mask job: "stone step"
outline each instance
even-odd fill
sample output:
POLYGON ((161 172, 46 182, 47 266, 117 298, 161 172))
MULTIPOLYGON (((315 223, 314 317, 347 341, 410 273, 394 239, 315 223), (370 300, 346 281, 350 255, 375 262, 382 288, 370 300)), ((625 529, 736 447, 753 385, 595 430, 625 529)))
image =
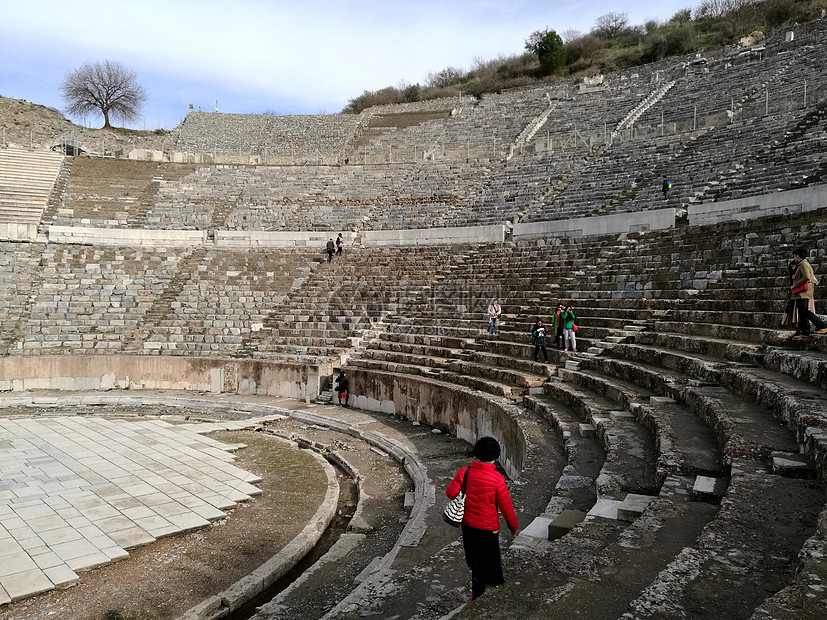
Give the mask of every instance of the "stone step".
POLYGON ((738 458, 747 455, 751 458, 768 458, 772 451, 797 451, 797 444, 793 435, 777 423, 771 411, 743 397, 715 384, 691 386, 685 375, 656 366, 622 360, 595 358, 589 361, 590 372, 595 371, 627 381, 635 381, 663 396, 674 399, 690 408, 707 426, 715 430, 717 442, 726 458, 738 458))
POLYGON ((594 425, 606 451, 607 459, 597 483, 598 493, 602 495, 615 495, 622 492, 632 492, 646 494, 656 492, 657 486, 655 466, 657 459, 655 443, 647 430, 637 423, 619 422, 612 420, 610 412, 618 408, 615 403, 598 394, 582 389, 578 386, 567 381, 547 383, 544 387, 545 396, 561 403, 579 414, 584 422, 594 425))
POLYGON ((691 606, 699 617, 717 617, 739 613, 750 615, 757 606, 763 603, 768 594, 779 591, 793 581, 799 552, 813 533, 818 513, 824 507, 823 493, 810 481, 789 479, 773 475, 764 466, 753 461, 735 459, 732 465, 731 483, 720 512, 705 525, 696 543, 688 546, 669 563, 631 603, 629 611, 639 618, 660 618, 691 606))
POLYGON ((570 500, 570 506, 574 509, 585 512, 591 509, 597 499, 596 481, 600 475, 606 459, 606 452, 601 441, 593 434, 584 437, 579 431, 579 427, 582 423, 582 418, 572 410, 559 402, 540 394, 525 396, 524 401, 526 406, 552 425, 562 442, 567 460, 567 464, 555 488, 555 497, 564 497, 570 500))

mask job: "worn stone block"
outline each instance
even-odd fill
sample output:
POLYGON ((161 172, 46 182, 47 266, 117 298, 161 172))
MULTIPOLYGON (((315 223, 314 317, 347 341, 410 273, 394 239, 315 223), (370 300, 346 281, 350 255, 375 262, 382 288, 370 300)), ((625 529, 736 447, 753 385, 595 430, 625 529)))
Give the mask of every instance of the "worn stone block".
POLYGON ((692 490, 695 494, 703 496, 709 496, 719 498, 724 496, 728 487, 728 483, 727 479, 704 476, 697 476, 692 490))
POLYGON ((786 477, 803 478, 816 478, 816 469, 806 457, 800 454, 784 452, 773 452, 771 455, 773 472, 786 477))
POLYGON ((635 416, 631 412, 622 410, 610 411, 610 420, 617 422, 632 422, 635 420, 635 416))
POLYGON ((621 500, 617 500, 607 496, 600 496, 594 505, 587 514, 586 519, 603 518, 617 520, 618 516, 618 509, 621 503, 621 500))
POLYGON ((563 536, 586 518, 587 514, 581 511, 575 510, 564 510, 548 524, 548 540, 555 540, 563 536))

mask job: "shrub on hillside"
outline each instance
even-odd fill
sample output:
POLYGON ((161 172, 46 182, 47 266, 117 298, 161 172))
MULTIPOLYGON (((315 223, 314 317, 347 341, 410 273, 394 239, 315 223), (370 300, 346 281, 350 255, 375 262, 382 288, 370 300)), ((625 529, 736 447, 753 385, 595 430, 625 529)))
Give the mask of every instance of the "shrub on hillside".
POLYGON ((419 84, 413 84, 405 87, 403 91, 403 97, 405 102, 413 102, 420 101, 421 93, 421 88, 419 84))
POLYGON ((466 79, 466 74, 461 69, 453 67, 447 67, 435 73, 429 72, 426 77, 426 84, 428 87, 441 88, 451 86, 460 82, 466 79))
POLYGON ((573 65, 581 60, 588 61, 589 64, 601 54, 605 49, 605 43, 599 38, 591 33, 572 40, 566 44, 567 60, 568 64, 573 65))

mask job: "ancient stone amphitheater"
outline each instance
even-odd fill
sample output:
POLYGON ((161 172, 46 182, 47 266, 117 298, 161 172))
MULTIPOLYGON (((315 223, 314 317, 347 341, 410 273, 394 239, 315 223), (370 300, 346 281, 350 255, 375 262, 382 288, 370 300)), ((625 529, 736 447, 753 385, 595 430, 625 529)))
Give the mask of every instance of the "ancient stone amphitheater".
MULTIPOLYGON (((805 246, 816 273, 827 279, 827 22, 821 20, 772 34, 758 47, 689 56, 606 76, 600 84, 569 82, 484 96, 369 109, 357 116, 268 117, 194 112, 165 140, 104 145, 100 137, 8 128, 0 152, 0 317, 0 386, 4 407, 50 404, 48 417, 74 406, 171 399, 206 412, 224 397, 261 429, 286 417, 305 425, 292 439, 309 444, 313 428, 347 437, 396 460, 409 476, 404 526, 381 553, 371 543, 379 524, 352 523, 347 583, 329 591, 314 584, 311 570, 270 603, 260 603, 256 618, 296 617, 289 599, 320 599, 317 617, 454 618, 827 618, 827 515, 823 482, 827 460, 827 335, 791 342, 779 323, 788 293, 787 266, 794 248, 805 246), (498 437, 522 529, 514 541, 502 540, 508 584, 467 605, 466 574, 456 533, 440 522, 445 483, 467 456, 467 443, 485 434, 498 437), (575 306, 579 327, 577 352, 550 351, 551 363, 535 363, 527 328, 560 302, 575 306), (333 377, 342 367, 350 374, 350 410, 329 407, 333 377), (487 337, 485 310, 494 297, 502 301, 504 317, 498 337, 487 337), (345 252, 328 263, 323 246, 342 232, 345 252), (73 141, 87 156, 69 157, 50 149, 73 141), (662 175, 673 182, 667 201, 660 192, 662 175)), ((18 515, 50 494, 19 490, 0 466, 0 540, 27 550, 18 515)), ((274 579, 255 573, 188 612, 188 618, 225 618, 274 579)), ((0 569, 0 604, 77 580, 59 571, 44 572, 51 581, 27 590, 0 569)), ((193 443, 193 428, 168 425, 165 441, 193 443)), ((0 456, 16 442, 8 426, 0 426, 0 456)), ((216 519, 227 506, 215 501, 202 518, 216 519)), ((141 544, 171 532, 146 528, 141 544)), ((332 443, 318 448, 343 466, 332 443)))

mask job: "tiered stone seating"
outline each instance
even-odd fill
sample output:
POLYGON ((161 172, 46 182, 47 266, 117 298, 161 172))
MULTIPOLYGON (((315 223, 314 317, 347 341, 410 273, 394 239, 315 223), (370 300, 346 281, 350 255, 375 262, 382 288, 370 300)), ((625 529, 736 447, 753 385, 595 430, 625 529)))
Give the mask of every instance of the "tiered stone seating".
POLYGON ((264 319, 263 328, 244 338, 237 356, 306 358, 310 356, 341 358, 363 339, 371 337, 387 316, 421 298, 445 261, 444 252, 438 249, 412 253, 407 250, 387 249, 368 252, 350 250, 330 263, 324 262, 314 269, 302 284, 272 308, 264 319))
MULTIPOLYGON (((11 327, 0 343, 9 354, 121 352, 331 362, 348 368, 356 404, 431 424, 467 439, 487 432, 511 439, 501 464, 514 479, 526 472, 525 528, 505 558, 509 575, 524 567, 528 553, 538 570, 526 572, 451 617, 570 617, 572 608, 589 617, 819 617, 825 606, 824 472, 827 465, 827 336, 790 342, 778 326, 788 287, 787 264, 794 246, 809 247, 817 274, 825 271, 824 212, 602 238, 560 238, 463 247, 355 249, 327 264, 320 253, 302 252, 106 248, 59 245, 0 244, 0 266, 5 265, 0 311, 11 327), (560 302, 576 306, 578 352, 558 352, 549 338, 549 363, 534 362, 528 327, 560 302), (493 297, 501 300, 505 314, 497 337, 487 337, 485 309, 493 297)), ((820 182, 823 175, 824 107, 812 104, 805 110, 777 111, 765 118, 741 118, 726 126, 591 149, 514 153, 510 161, 428 159, 414 163, 306 167, 205 167, 163 184, 146 220, 159 227, 260 229, 385 228, 492 222, 514 217, 532 220, 644 209, 663 205, 658 178, 665 170, 681 203, 741 196, 820 182)), ((461 112, 369 138, 377 148, 401 148, 439 131, 457 141, 472 128, 481 149, 492 135, 514 137, 549 104, 540 92, 519 91, 486 99, 461 112), (486 115, 503 114, 512 106, 514 114, 485 127, 486 115)), ((620 118, 652 83, 618 81, 617 88, 560 99, 572 112, 548 121, 561 136, 592 107, 601 119, 620 118)), ((459 548, 434 535, 418 551, 425 563, 410 557, 384 596, 418 601, 427 560, 459 548)), ((818 81, 809 48, 801 44, 787 58, 764 61, 780 84, 788 73, 818 81)), ((726 81, 712 72, 699 81, 684 77, 682 89, 717 88, 710 101, 721 100, 726 81)), ((761 63, 732 70, 745 85, 761 63)), ((109 225, 132 225, 131 215, 104 220, 109 225)))
MULTIPOLYGON (((321 117, 279 117, 191 113, 181 130, 198 128, 204 141, 213 128, 228 145, 254 136, 314 134, 314 122, 324 127, 321 152, 348 151, 347 156, 300 162, 311 165, 249 166, 247 159, 234 166, 201 166, 191 175, 184 166, 170 166, 170 175, 187 175, 179 180, 160 180, 157 194, 127 187, 99 197, 79 211, 87 195, 68 196, 54 223, 164 228, 258 230, 331 230, 419 228, 551 220, 661 208, 660 177, 665 173, 674 184, 669 204, 681 205, 741 197, 821 183, 825 173, 818 164, 825 137, 823 105, 819 105, 827 80, 817 61, 824 45, 814 33, 805 44, 772 39, 762 60, 726 66, 727 59, 710 63, 708 73, 678 69, 692 57, 664 61, 607 76, 599 87, 566 81, 547 88, 518 89, 497 95, 375 108, 349 120, 321 117), (637 121, 640 136, 611 136, 611 129, 668 78, 678 77, 676 85, 637 121), (698 130, 691 131, 697 101, 731 108, 731 89, 749 91, 732 120, 700 112, 698 130), (771 85, 775 102, 766 117, 756 92, 771 85), (543 117, 545 121, 526 145, 518 141, 524 130, 543 117), (675 117, 669 131, 658 128, 661 107, 675 117), (362 131, 371 124, 382 125, 382 118, 396 118, 368 134, 362 131), (805 108, 802 87, 806 79, 808 94, 805 108)), ((275 157, 255 159, 259 163, 296 163, 275 157)), ((116 167, 131 163, 107 161, 95 165, 116 167)), ((807 31, 819 32, 820 22, 807 31)), ((127 180, 112 185, 135 185, 127 180)))
POLYGON ((390 131, 355 147, 348 157, 350 163, 383 163, 391 161, 420 161, 424 159, 440 159, 447 156, 453 159, 503 158, 522 130, 538 115, 548 107, 547 89, 533 89, 501 94, 487 94, 476 100, 465 98, 456 101, 454 111, 449 117, 432 119, 394 131, 390 131))
POLYGON ((273 307, 281 303, 291 290, 299 284, 322 259, 317 253, 299 252, 246 251, 242 252, 198 249, 182 260, 175 278, 181 278, 180 282, 173 281, 147 311, 138 331, 127 336, 127 349, 152 354, 228 355, 234 353, 245 338, 262 326, 265 318, 273 307))
POLYGON ((827 76, 818 62, 812 61, 823 56, 825 42, 816 35, 824 27, 822 19, 807 26, 814 31, 805 45, 800 41, 786 43, 780 32, 761 44, 762 50, 753 52, 744 51, 736 56, 725 57, 708 64, 704 70, 688 72, 662 100, 639 119, 638 125, 660 125, 663 110, 665 123, 692 124, 696 111, 698 118, 731 110, 764 114, 765 94, 769 88, 771 111, 786 111, 792 94, 794 100, 801 101, 803 94, 803 80, 807 79, 809 92, 815 93, 823 89, 827 76))
POLYGON ((317 163, 330 163, 341 159, 345 145, 359 129, 364 120, 354 115, 302 115, 276 116, 265 114, 218 114, 191 110, 182 123, 172 134, 173 150, 187 152, 222 153, 229 157, 237 152, 240 162, 249 162, 253 157, 260 163, 270 162, 292 164, 317 163))
POLYGON ((146 212, 153 204, 158 187, 165 179, 177 179, 193 173, 193 165, 121 160, 112 160, 78 157, 73 160, 71 174, 64 193, 63 204, 53 216, 51 223, 63 225, 78 225, 106 227, 143 226, 146 212))
POLYGON ((0 319, 5 327, 0 333, 0 352, 8 355, 11 347, 18 345, 19 331, 31 309, 31 283, 37 281, 42 277, 40 259, 44 248, 43 244, 18 244, 7 242, 0 242, 0 319))
MULTIPOLYGON (((410 310, 348 365, 360 386, 388 380, 406 386, 416 384, 401 377, 419 377, 419 382, 456 384, 514 398, 522 393, 515 384, 511 392, 499 391, 492 377, 482 379, 466 361, 483 359, 502 370, 532 354, 525 330, 511 328, 560 298, 581 307, 581 336, 602 324, 610 328, 593 343, 592 355, 579 355, 560 370, 561 380, 546 381, 539 392, 524 395, 526 406, 552 423, 572 451, 595 432, 606 457, 592 447, 584 456, 587 474, 574 481, 564 474, 556 485, 560 500, 550 503, 550 516, 570 508, 611 515, 628 493, 660 498, 645 512, 661 523, 662 535, 680 538, 680 545, 655 548, 647 541, 641 553, 630 554, 605 531, 596 536, 594 520, 576 527, 559 544, 571 553, 588 539, 596 561, 594 569, 615 588, 630 588, 617 614, 628 604, 643 614, 666 589, 676 601, 687 600, 675 577, 697 561, 702 568, 690 581, 699 606, 710 611, 718 603, 720 574, 744 586, 732 604, 749 610, 763 602, 767 592, 795 582, 792 572, 780 569, 806 545, 820 545, 812 524, 794 528, 789 539, 775 535, 794 514, 806 514, 811 524, 825 503, 819 486, 805 479, 824 468, 823 362, 815 351, 804 355, 785 349, 764 349, 765 344, 780 343, 777 327, 791 248, 800 243, 823 253, 819 233, 824 218, 817 215, 630 236, 622 243, 606 240, 562 241, 548 247, 484 248, 460 253, 457 266, 431 288, 431 304, 422 310, 410 310), (477 337, 485 324, 484 309, 491 297, 501 298, 507 315, 497 340, 477 337), (711 319, 704 319, 706 305, 737 303, 742 310, 711 319), (741 578, 744 571, 758 573, 766 587, 751 588, 741 578), (624 562, 622 581, 600 568, 624 562), (773 554, 773 570, 763 572, 761 555, 773 554), (774 532, 759 542, 750 533, 766 527, 774 532), (798 498, 791 505, 772 507, 789 494, 798 498), (556 269, 577 278, 548 276, 556 269), (613 498, 595 503, 595 493, 613 498), (736 523, 749 522, 746 536, 736 523), (723 496, 721 513, 713 504, 723 496), (747 320, 752 312, 765 317, 747 320)), ((593 597, 595 585, 575 582, 563 600, 593 597)), ((487 604, 496 606, 504 601, 496 593, 487 604)), ((636 536, 634 523, 625 538, 636 536)), ((530 361, 521 370, 529 375, 530 361)))
MULTIPOLYGON (((568 239, 466 248, 430 248, 351 251, 328 265, 320 256, 295 252, 279 256, 202 249, 190 252, 35 245, 26 259, 32 268, 41 259, 43 284, 20 277, 10 284, 26 291, 9 299, 16 306, 34 291, 20 352, 139 351, 131 344, 183 335, 181 343, 158 352, 288 358, 348 355, 361 340, 364 351, 348 360, 355 395, 370 396, 364 386, 396 386, 410 401, 405 415, 415 416, 418 394, 442 394, 451 407, 457 398, 474 406, 496 406, 524 428, 547 421, 567 448, 565 467, 549 480, 549 506, 526 515, 535 533, 568 510, 592 514, 556 542, 524 533, 516 547, 582 554, 601 581, 584 583, 565 567, 548 566, 537 583, 548 589, 570 582, 560 600, 574 602, 611 588, 625 593, 610 600, 619 617, 629 605, 643 616, 664 590, 678 606, 694 602, 707 611, 716 605, 721 577, 743 586, 729 605, 752 610, 781 587, 799 587, 791 569, 804 546, 818 547, 814 516, 824 507, 823 488, 807 478, 823 471, 827 458, 823 398, 827 348, 820 337, 789 347, 777 332, 790 250, 798 244, 813 248, 815 270, 821 271, 823 214, 602 238, 568 239), (538 314, 543 319, 558 300, 576 305, 580 327, 577 357, 551 350, 552 365, 534 364, 527 330, 538 314), (492 296, 501 299, 506 314, 498 338, 484 337, 486 307, 492 296), (631 526, 615 518, 636 501, 653 502, 631 526), (271 309, 263 289, 281 289, 285 300, 271 309), (215 316, 195 317, 191 311, 212 299, 215 316), (673 585, 689 571, 692 592, 673 585), (235 338, 217 350, 207 336, 235 338), (753 588, 741 574, 760 575, 761 588, 753 588), (171 311, 164 319, 153 314, 166 306, 171 311), (751 532, 771 532, 757 540, 751 532)), ((515 586, 508 585, 478 605, 499 605, 515 586)), ((534 446, 550 440, 538 434, 534 446)))
POLYGON ((524 221, 542 221, 562 219, 571 219, 605 213, 611 205, 619 204, 625 206, 629 197, 642 194, 651 197, 647 207, 662 208, 663 199, 660 190, 660 178, 655 178, 661 166, 680 153, 682 137, 667 136, 642 144, 638 142, 621 142, 591 154, 558 190, 548 194, 543 204, 538 205, 528 213, 524 221), (637 171, 637 178, 630 178, 629 169, 637 171), (660 204, 654 205, 656 198, 660 198, 660 204))
POLYGON ((149 227, 170 228, 206 228, 212 225, 243 230, 351 230, 355 228, 389 229, 431 226, 469 191, 481 181, 473 181, 473 168, 451 164, 435 167, 405 164, 391 168, 386 165, 370 166, 296 168, 284 167, 239 168, 235 167, 200 168, 197 174, 184 178, 178 183, 163 184, 159 191, 159 199, 147 218, 149 227))
POLYGON ((729 199, 800 187, 820 182, 819 154, 824 142, 824 113, 820 105, 807 113, 797 111, 761 118, 749 118, 717 129, 703 130, 693 134, 669 135, 646 141, 621 142, 605 148, 580 167, 559 190, 549 192, 544 202, 533 204, 523 221, 539 221, 660 208, 664 203, 660 190, 660 178, 665 174, 673 184, 669 200, 683 204, 729 199), (631 168, 637 175, 633 180, 628 173, 631 168))
POLYGON ((7 222, 38 224, 48 201, 61 167, 63 159, 61 155, 45 151, 30 151, 25 149, 9 147, 0 149, 0 220, 7 222))
POLYGON ((145 313, 176 272, 181 255, 175 251, 163 248, 147 249, 48 245, 43 249, 38 270, 39 282, 26 284, 32 297, 28 309, 28 318, 18 328, 22 342, 22 354, 27 355, 50 354, 65 352, 82 353, 111 353, 122 349, 127 330, 137 328, 145 313))

